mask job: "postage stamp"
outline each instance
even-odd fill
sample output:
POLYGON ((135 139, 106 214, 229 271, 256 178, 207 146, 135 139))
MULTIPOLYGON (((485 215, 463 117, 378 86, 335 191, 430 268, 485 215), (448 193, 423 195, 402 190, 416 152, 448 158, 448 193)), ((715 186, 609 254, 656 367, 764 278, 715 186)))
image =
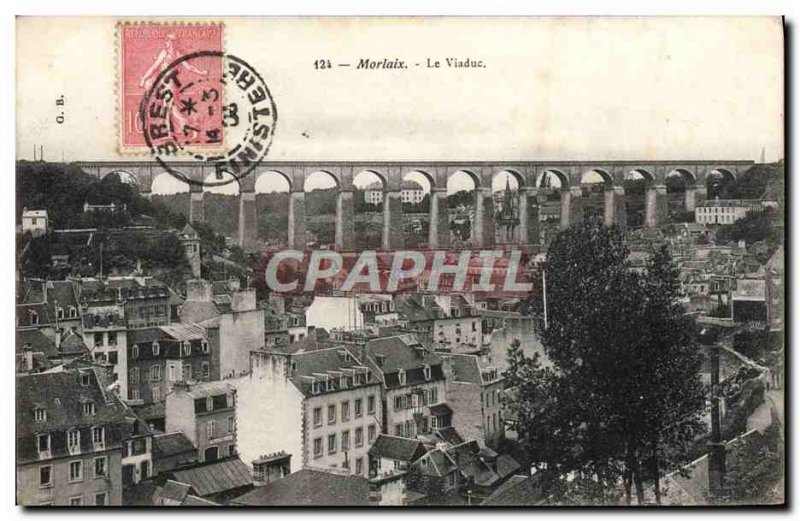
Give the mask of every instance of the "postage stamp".
MULTIPOLYGON (((148 147, 144 137, 140 109, 143 97, 150 90, 158 76, 176 60, 184 56, 201 51, 221 52, 223 48, 223 25, 216 23, 142 23, 120 22, 117 27, 118 35, 118 123, 117 128, 120 153, 148 153, 148 147)), ((212 103, 212 107, 203 114, 193 111, 191 107, 175 107, 174 117, 184 124, 192 124, 201 118, 221 120, 223 99, 221 95, 212 103)), ((184 72, 197 79, 220 75, 221 59, 209 55, 205 60, 198 60, 193 63, 183 62, 184 72)), ((197 145, 209 149, 221 147, 219 143, 197 145)))

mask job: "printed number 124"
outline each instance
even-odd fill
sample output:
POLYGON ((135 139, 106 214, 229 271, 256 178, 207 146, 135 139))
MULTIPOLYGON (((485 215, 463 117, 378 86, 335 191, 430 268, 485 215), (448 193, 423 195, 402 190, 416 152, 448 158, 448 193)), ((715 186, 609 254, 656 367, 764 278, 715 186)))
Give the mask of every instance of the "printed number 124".
POLYGON ((330 60, 326 59, 319 59, 314 61, 314 68, 319 70, 322 69, 328 69, 332 68, 330 60))

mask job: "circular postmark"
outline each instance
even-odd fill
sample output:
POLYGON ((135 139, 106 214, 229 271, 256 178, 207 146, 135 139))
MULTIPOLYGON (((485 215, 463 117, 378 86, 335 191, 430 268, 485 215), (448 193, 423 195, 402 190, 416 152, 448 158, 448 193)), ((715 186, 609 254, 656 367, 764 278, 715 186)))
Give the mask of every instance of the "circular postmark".
POLYGON ((158 76, 143 97, 140 107, 140 115, 145 141, 155 159, 164 170, 180 180, 190 184, 206 186, 218 186, 240 180, 254 170, 266 155, 272 142, 277 120, 277 112, 274 101, 261 75, 245 61, 232 55, 216 51, 200 51, 180 57, 167 66, 158 76), (193 180, 169 164, 181 156, 208 163, 216 173, 216 180, 211 182, 193 180))

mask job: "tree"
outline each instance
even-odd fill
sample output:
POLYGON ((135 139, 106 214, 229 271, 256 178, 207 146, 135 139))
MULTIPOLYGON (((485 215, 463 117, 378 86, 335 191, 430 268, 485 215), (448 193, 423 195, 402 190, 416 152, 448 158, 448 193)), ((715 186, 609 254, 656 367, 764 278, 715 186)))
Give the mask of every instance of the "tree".
POLYGON ((546 367, 537 359, 527 358, 515 344, 509 350, 508 386, 515 388, 508 405, 518 413, 517 433, 536 465, 562 477, 590 484, 591 496, 607 502, 622 483, 629 503, 631 486, 635 485, 639 503, 644 502, 644 483, 648 476, 657 477, 657 470, 681 461, 685 446, 702 427, 698 417, 704 406, 704 393, 698 377, 700 358, 691 339, 692 327, 679 309, 677 279, 665 249, 654 256, 645 277, 630 270, 627 259, 629 252, 623 233, 617 227, 607 227, 595 219, 579 222, 557 236, 549 250, 546 264, 548 325, 538 330, 550 365, 546 367))

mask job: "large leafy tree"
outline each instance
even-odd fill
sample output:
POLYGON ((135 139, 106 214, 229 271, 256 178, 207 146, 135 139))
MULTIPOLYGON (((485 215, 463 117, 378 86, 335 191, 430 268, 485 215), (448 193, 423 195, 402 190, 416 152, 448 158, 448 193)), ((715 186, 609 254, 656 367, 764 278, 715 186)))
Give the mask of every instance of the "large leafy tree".
POLYGON ((570 478, 569 490, 592 490, 591 501, 612 501, 624 490, 629 502, 631 486, 635 483, 639 502, 644 501, 644 482, 650 476, 681 459, 682 449, 702 428, 698 418, 704 407, 704 393, 697 374, 701 360, 691 338, 692 326, 679 309, 677 280, 665 249, 656 253, 644 276, 631 270, 627 260, 629 252, 623 232, 614 227, 607 227, 597 220, 584 220, 561 233, 550 247, 545 268, 547 295, 547 320, 539 330, 548 363, 525 357, 516 344, 509 349, 508 385, 514 388, 509 405, 517 411, 517 432, 536 464, 557 476, 570 478))

